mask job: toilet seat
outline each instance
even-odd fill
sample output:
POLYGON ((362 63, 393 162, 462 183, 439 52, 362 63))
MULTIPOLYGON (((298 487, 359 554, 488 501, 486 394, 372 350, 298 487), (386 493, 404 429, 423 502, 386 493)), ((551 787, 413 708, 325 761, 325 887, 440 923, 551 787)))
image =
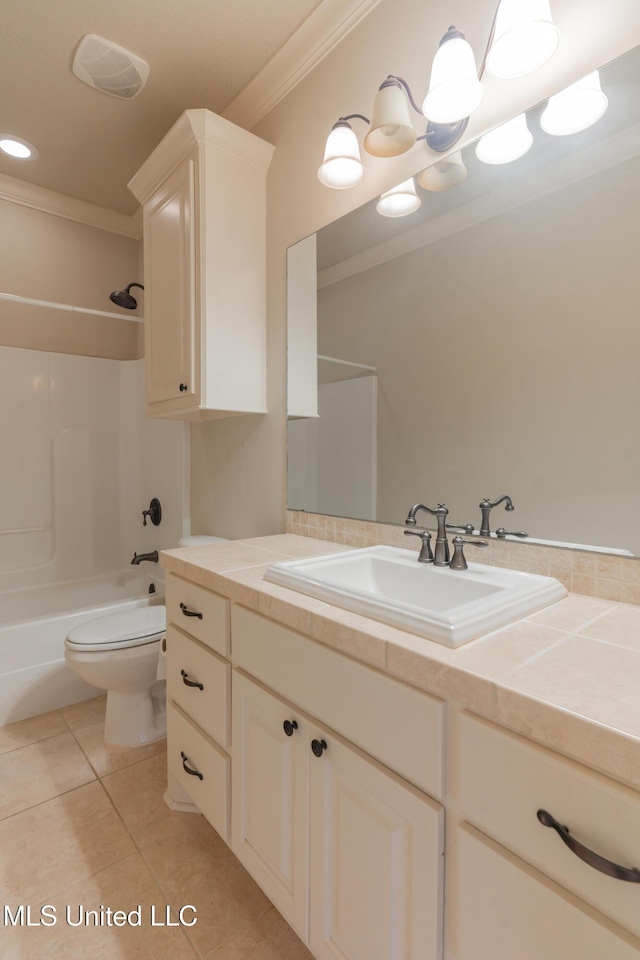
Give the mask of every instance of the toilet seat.
POLYGON ((136 608, 107 615, 84 623, 72 629, 65 639, 65 647, 70 650, 82 651, 86 653, 99 653, 104 651, 129 649, 158 642, 164 637, 166 630, 166 609, 163 604, 136 608))

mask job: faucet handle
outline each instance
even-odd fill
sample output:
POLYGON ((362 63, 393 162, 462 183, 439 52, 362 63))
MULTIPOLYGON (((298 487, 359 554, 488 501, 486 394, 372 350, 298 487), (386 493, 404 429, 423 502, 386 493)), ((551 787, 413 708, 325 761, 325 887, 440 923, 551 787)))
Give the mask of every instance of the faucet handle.
POLYGON ((411 536, 417 536, 421 538, 422 544, 418 560, 422 563, 430 563, 434 561, 434 556, 431 547, 431 533, 428 531, 421 531, 405 530, 403 534, 411 536))
POLYGON ((500 527, 495 531, 497 538, 505 540, 504 539, 508 536, 518 537, 522 538, 526 538, 530 535, 523 531, 507 531, 504 527, 500 527))
POLYGON ((474 546, 487 547, 489 543, 485 540, 475 539, 466 539, 460 536, 456 536, 451 540, 454 548, 454 555, 450 563, 450 568, 454 570, 466 570, 468 566, 463 550, 465 544, 469 544, 474 546))
POLYGON ((462 525, 458 525, 451 523, 445 524, 446 529, 455 530, 462 530, 465 534, 469 535, 473 534, 475 528, 474 527, 473 523, 469 523, 462 525))

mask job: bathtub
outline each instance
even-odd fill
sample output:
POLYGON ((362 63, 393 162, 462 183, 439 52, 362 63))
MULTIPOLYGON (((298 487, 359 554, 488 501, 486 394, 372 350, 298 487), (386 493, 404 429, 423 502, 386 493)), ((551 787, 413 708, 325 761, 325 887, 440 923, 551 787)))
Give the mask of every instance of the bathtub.
POLYGON ((64 638, 73 627, 106 614, 164 601, 162 581, 155 577, 128 570, 123 572, 85 580, 0 594, 0 726, 53 710, 98 695, 101 691, 81 681, 64 661, 64 638), (149 595, 150 583, 155 583, 157 592, 149 595))

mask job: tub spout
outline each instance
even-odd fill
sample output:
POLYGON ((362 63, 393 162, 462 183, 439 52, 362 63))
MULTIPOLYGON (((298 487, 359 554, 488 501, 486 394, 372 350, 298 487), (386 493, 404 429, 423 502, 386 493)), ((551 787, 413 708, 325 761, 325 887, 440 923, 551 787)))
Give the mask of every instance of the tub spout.
POLYGON ((154 550, 153 552, 140 554, 134 553, 134 556, 130 563, 133 565, 138 565, 144 561, 148 561, 158 563, 159 559, 158 551, 154 550))

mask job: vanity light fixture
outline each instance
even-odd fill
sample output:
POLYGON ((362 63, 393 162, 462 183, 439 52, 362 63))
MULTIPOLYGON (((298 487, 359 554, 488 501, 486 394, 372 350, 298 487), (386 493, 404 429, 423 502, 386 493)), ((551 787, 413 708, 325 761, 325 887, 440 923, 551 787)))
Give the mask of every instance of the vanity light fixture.
POLYGON ((468 172, 463 162, 461 151, 455 152, 420 172, 418 176, 418 184, 425 189, 434 192, 442 192, 457 186, 466 180, 468 172))
POLYGON ((416 191, 414 180, 410 178, 382 194, 376 208, 377 212, 386 217, 400 217, 408 215, 416 211, 421 206, 421 200, 416 191))
POLYGON ((548 62, 557 50, 560 39, 560 34, 551 17, 549 0, 501 0, 494 23, 493 37, 486 58, 486 69, 492 76, 502 79, 512 79, 529 75, 548 62))
POLYGON ((525 113, 523 113, 491 131, 480 139, 476 148, 476 156, 484 163, 494 165, 508 163, 518 159, 526 154, 533 144, 533 137, 527 125, 525 113))
POLYGON ((429 89, 423 104, 422 111, 425 117, 434 124, 455 124, 468 118, 480 105, 484 96, 484 91, 479 79, 472 48, 460 31, 452 25, 442 38, 433 62, 429 89))
POLYGON ((383 81, 375 98, 370 122, 363 114, 353 114, 340 118, 330 132, 318 176, 324 185, 337 189, 345 189, 361 182, 364 172, 356 137, 348 121, 357 117, 370 125, 364 140, 364 149, 372 156, 387 158, 399 156, 412 148, 417 141, 424 140, 435 153, 446 153, 460 140, 467 126, 469 117, 481 104, 484 94, 481 81, 485 68, 494 76, 504 78, 520 77, 532 72, 547 62, 558 47, 559 33, 551 18, 550 0, 499 0, 481 66, 477 71, 473 50, 461 31, 451 25, 442 38, 434 59, 428 91, 420 111, 408 84, 402 77, 390 75, 383 81), (428 121, 426 133, 419 136, 411 121, 410 106, 428 121))
POLYGON ((33 144, 12 134, 0 134, 0 149, 6 154, 14 158, 26 160, 36 160, 39 156, 39 152, 33 144))
POLYGON ((355 118, 359 118, 369 122, 363 115, 353 114, 346 117, 341 117, 334 125, 327 139, 323 162, 318 171, 318 178, 326 186, 336 189, 346 189, 358 184, 364 177, 364 167, 361 161, 357 137, 348 121, 355 118))
POLYGON ((411 122, 408 99, 413 100, 409 87, 402 78, 389 76, 381 85, 373 103, 370 125, 364 141, 365 150, 371 155, 385 158, 398 156, 412 148, 417 139, 417 133, 411 122))
POLYGON ((595 124, 606 112, 608 105, 608 99, 602 90, 598 71, 594 71, 559 93, 551 97, 540 119, 541 128, 547 133, 556 136, 568 135, 580 132, 595 124))

